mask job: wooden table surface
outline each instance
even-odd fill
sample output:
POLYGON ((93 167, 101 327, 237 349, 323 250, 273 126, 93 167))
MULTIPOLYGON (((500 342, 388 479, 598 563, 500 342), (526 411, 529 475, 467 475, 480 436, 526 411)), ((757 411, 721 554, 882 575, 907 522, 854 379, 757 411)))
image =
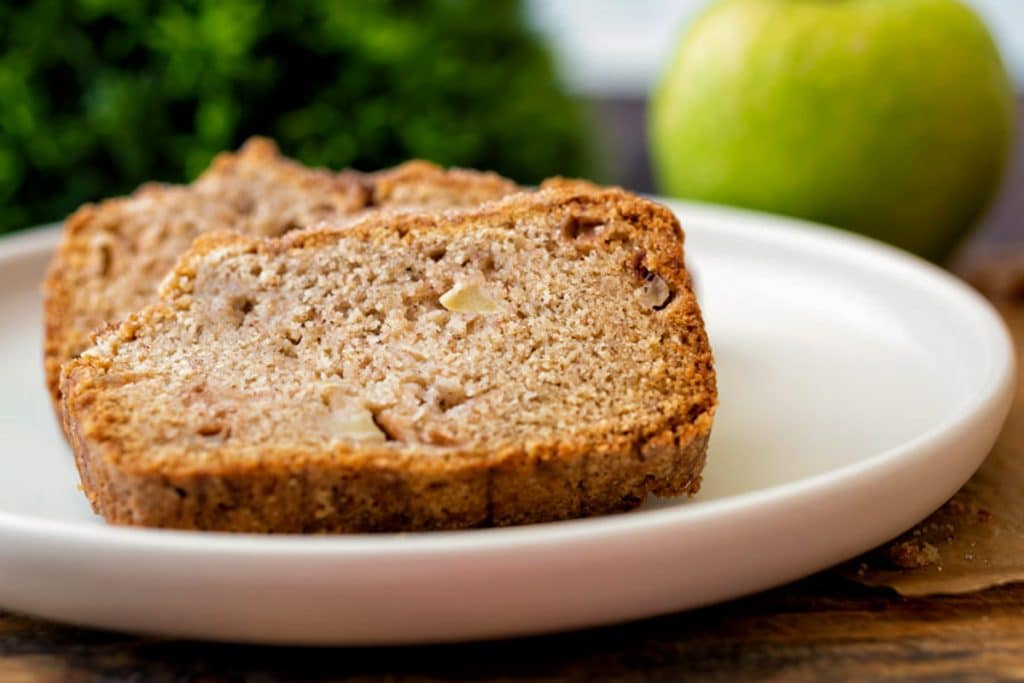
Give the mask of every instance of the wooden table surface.
POLYGON ((366 649, 311 649, 254 647, 160 640, 62 627, 0 613, 0 682, 13 683, 44 681, 337 681, 561 681, 617 680, 628 681, 861 680, 938 681, 1024 679, 1024 586, 1001 587, 966 596, 906 599, 886 591, 864 588, 829 572, 786 587, 717 607, 613 627, 522 640, 430 647, 366 649))

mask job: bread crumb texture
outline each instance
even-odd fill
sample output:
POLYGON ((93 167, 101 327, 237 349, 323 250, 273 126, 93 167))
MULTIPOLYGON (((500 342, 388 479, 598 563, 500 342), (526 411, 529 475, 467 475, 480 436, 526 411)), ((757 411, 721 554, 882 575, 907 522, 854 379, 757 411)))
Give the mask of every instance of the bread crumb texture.
POLYGON ((239 531, 314 532, 411 530, 517 524, 592 515, 636 507, 650 494, 673 496, 697 491, 716 401, 712 356, 683 262, 682 232, 669 210, 620 191, 570 185, 512 197, 469 212, 373 216, 345 229, 319 228, 265 240, 222 231, 199 238, 161 287, 160 300, 98 338, 97 344, 63 369, 64 416, 86 492, 97 511, 113 523, 239 531))
POLYGON ((199 233, 227 229, 258 237, 275 237, 324 222, 338 226, 351 223, 377 211, 404 211, 476 205, 518 191, 515 184, 494 174, 456 169, 447 171, 426 162, 412 161, 390 170, 367 174, 347 170, 340 173, 308 168, 281 156, 272 141, 253 137, 239 152, 221 154, 201 177, 190 186, 146 185, 132 196, 84 206, 67 220, 63 237, 45 282, 45 362, 49 389, 55 401, 59 400, 58 386, 60 365, 90 346, 92 334, 105 325, 118 322, 154 300, 160 282, 199 233))

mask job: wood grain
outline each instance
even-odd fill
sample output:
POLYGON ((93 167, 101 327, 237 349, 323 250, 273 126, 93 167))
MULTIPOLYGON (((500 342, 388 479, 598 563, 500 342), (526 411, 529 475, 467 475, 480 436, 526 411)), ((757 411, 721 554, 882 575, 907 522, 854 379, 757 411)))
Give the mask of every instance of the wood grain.
POLYGON ((387 649, 322 649, 266 648, 160 640, 60 627, 0 613, 0 681, 89 681, 96 680, 187 681, 445 681, 450 680, 497 681, 617 680, 626 681, 863 680, 903 680, 934 681, 1024 678, 1024 587, 1002 587, 976 594, 944 598, 909 599, 887 592, 865 588, 829 573, 773 591, 713 608, 625 625, 540 638, 451 646, 387 649))

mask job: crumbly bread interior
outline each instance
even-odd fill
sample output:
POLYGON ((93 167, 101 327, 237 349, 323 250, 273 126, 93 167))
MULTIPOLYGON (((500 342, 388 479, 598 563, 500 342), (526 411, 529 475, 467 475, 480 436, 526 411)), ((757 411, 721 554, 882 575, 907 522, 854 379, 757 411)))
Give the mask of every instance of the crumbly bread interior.
POLYGON ((425 162, 411 162, 390 170, 368 175, 350 171, 337 174, 319 169, 310 169, 280 156, 271 141, 254 137, 237 153, 222 154, 192 186, 148 185, 132 196, 84 207, 67 221, 64 239, 53 262, 46 283, 46 367, 50 389, 56 400, 60 365, 86 348, 94 331, 118 321, 154 300, 160 282, 199 233, 227 229, 261 237, 274 237, 325 221, 338 226, 361 218, 378 207, 396 209, 430 206, 467 206, 515 192, 516 185, 494 174, 465 171, 446 171, 425 162))
POLYGON ((137 468, 179 472, 201 471, 286 458, 301 460, 333 452, 402 453, 425 457, 532 443, 570 442, 582 435, 642 435, 713 411, 714 379, 710 353, 682 260, 681 233, 668 211, 614 191, 569 198, 540 194, 526 202, 523 195, 459 217, 413 216, 370 219, 349 229, 302 231, 268 243, 225 233, 201 237, 164 285, 161 302, 130 318, 65 371, 66 387, 79 385, 68 403, 73 414, 84 408, 83 439, 118 444, 104 455, 137 468))
POLYGON ((61 322, 67 332, 63 356, 71 357, 88 345, 88 336, 106 323, 115 322, 152 301, 161 280, 199 233, 210 230, 234 228, 245 233, 270 237, 323 220, 338 220, 363 207, 363 189, 352 179, 339 182, 328 173, 304 170, 301 182, 291 182, 292 164, 265 164, 266 150, 259 145, 246 148, 239 155, 223 159, 192 186, 148 186, 132 197, 81 211, 70 219, 69 232, 87 232, 86 243, 79 242, 61 271, 68 300, 64 302, 61 322))

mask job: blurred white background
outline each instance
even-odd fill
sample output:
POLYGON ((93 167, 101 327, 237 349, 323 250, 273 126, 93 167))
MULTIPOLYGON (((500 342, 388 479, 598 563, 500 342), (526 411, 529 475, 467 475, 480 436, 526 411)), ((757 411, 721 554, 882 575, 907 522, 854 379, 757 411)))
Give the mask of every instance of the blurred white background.
MULTIPOLYGON (((636 96, 645 94, 656 80, 674 45, 676 37, 692 17, 708 4, 708 0, 527 0, 531 19, 538 29, 549 37, 565 81, 576 92, 588 95, 636 96)), ((1024 0, 966 0, 985 19, 993 33, 1020 92, 1024 92, 1024 0)))

